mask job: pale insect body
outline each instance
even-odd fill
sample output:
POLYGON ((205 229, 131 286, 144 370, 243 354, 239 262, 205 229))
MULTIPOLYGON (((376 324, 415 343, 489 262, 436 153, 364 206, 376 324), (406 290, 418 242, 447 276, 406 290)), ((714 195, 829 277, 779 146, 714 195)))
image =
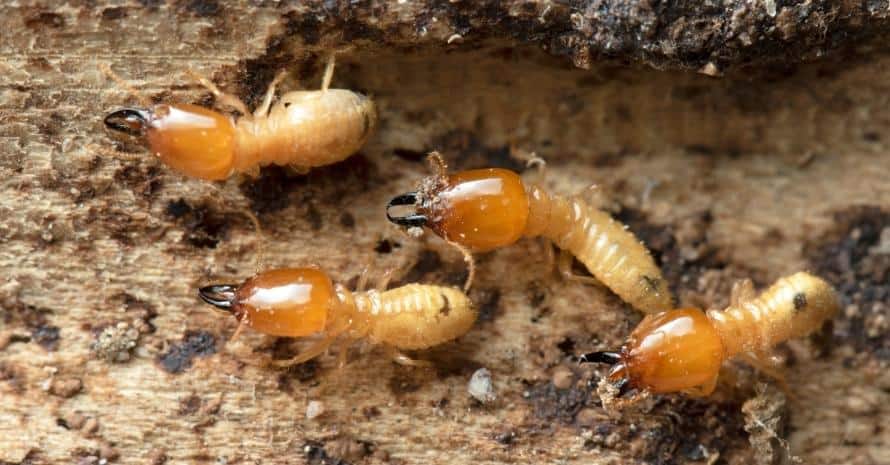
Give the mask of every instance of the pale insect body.
POLYGON ((786 340, 802 337, 814 331, 837 313, 839 307, 837 295, 832 287, 821 279, 804 272, 800 272, 780 279, 758 297, 755 298, 753 288, 749 280, 742 281, 734 290, 733 301, 729 307, 723 311, 711 310, 706 312, 709 319, 719 334, 723 344, 726 358, 745 352, 766 353, 774 346, 786 340))
MULTIPOLYGON (((590 205, 579 197, 567 198, 549 193, 542 188, 525 184, 516 173, 503 169, 479 169, 447 175, 441 159, 434 153, 433 160, 439 163, 439 173, 422 181, 418 190, 392 198, 387 209, 387 216, 393 223, 410 228, 426 226, 449 242, 476 251, 484 251, 512 244, 522 237, 544 237, 577 258, 595 278, 633 306, 649 314, 670 309, 673 299, 661 272, 647 248, 632 232, 605 212, 590 205), (402 205, 413 205, 416 211, 405 216, 390 215, 391 208, 402 205)), ((582 281, 587 279, 571 275, 570 261, 561 260, 560 267, 563 274, 582 281)))
POLYGON ((323 271, 312 268, 269 269, 239 285, 215 285, 201 288, 199 294, 203 300, 234 315, 242 325, 266 334, 289 337, 300 337, 321 333, 322 339, 295 358, 277 364, 286 366, 305 362, 321 354, 338 339, 342 340, 341 363, 345 362, 346 347, 352 342, 363 339, 386 346, 396 362, 409 365, 423 365, 424 362, 410 359, 399 351, 425 349, 454 339, 466 333, 475 322, 477 313, 468 297, 458 289, 433 285, 410 284, 389 290, 351 291, 340 285, 334 285, 323 271))
POLYGON ((356 294, 356 309, 359 314, 370 315, 371 322, 368 336, 371 340, 392 345, 400 349, 415 350, 428 348, 441 344, 467 332, 475 321, 476 313, 465 294, 458 289, 433 285, 410 284, 383 292, 372 291, 356 294))
POLYGON ((373 103, 367 96, 339 88, 319 91, 294 91, 283 95, 278 103, 272 107, 265 118, 242 118, 237 121, 237 145, 241 153, 234 161, 233 168, 234 172, 249 172, 263 165, 291 165, 302 169, 322 166, 343 160, 360 149, 367 139, 376 122, 376 116, 373 103))
POLYGON ((242 115, 236 120, 215 111, 190 104, 148 105, 144 108, 125 108, 108 114, 104 121, 109 129, 144 138, 151 151, 170 167, 188 176, 209 180, 223 180, 236 173, 257 175, 260 167, 273 164, 291 166, 300 171, 341 161, 359 150, 367 140, 376 124, 376 110, 373 101, 364 95, 344 89, 328 89, 334 66, 333 58, 328 63, 321 91, 288 91, 273 105, 277 85, 285 75, 280 73, 270 85, 261 105, 252 114, 239 98, 222 92, 210 81, 198 76, 199 82, 213 93, 221 104, 234 108, 242 115))
POLYGON ((821 279, 803 271, 779 280, 759 296, 755 298, 751 282, 746 280, 734 287, 730 306, 723 311, 711 310, 705 312, 690 308, 678 309, 646 317, 631 334, 620 352, 595 352, 582 356, 582 361, 612 364, 609 380, 618 384, 621 390, 634 389, 652 393, 681 392, 698 396, 708 395, 715 389, 720 368, 723 361, 740 356, 758 366, 771 348, 784 341, 806 335, 814 331, 839 311, 839 301, 833 287, 821 279))
POLYGON ((536 186, 528 186, 526 190, 530 205, 529 223, 524 234, 530 237, 541 236, 551 240, 558 247, 571 253, 587 268, 590 273, 625 301, 648 314, 663 311, 671 307, 673 298, 660 269, 646 246, 623 224, 615 220, 607 213, 588 204, 580 197, 568 198, 549 193, 536 186))

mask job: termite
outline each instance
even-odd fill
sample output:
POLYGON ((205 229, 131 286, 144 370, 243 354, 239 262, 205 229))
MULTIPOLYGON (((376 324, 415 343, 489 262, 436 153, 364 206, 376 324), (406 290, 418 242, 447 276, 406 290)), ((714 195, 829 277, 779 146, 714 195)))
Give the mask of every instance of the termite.
POLYGON ((730 306, 723 311, 683 308, 645 317, 632 333, 619 352, 601 351, 580 356, 581 362, 598 362, 612 365, 607 379, 624 394, 632 389, 647 393, 683 392, 693 396, 707 396, 715 390, 720 367, 724 361, 740 356, 757 366, 772 347, 786 340, 805 336, 819 328, 839 311, 839 301, 833 287, 821 279, 803 271, 780 279, 758 297, 754 296, 753 286, 750 280, 740 281, 733 288, 730 306))
POLYGON ((278 366, 288 366, 305 362, 325 352, 341 336, 340 365, 344 365, 347 349, 355 340, 366 339, 384 345, 396 363, 414 366, 427 366, 427 362, 410 358, 400 351, 426 349, 452 340, 466 333, 474 324, 478 313, 465 293, 455 288, 434 285, 410 284, 385 291, 385 283, 377 290, 351 292, 344 285, 336 284, 322 270, 307 267, 273 269, 257 274, 239 286, 226 284, 213 285, 200 288, 199 295, 202 300, 234 316, 240 323, 238 332, 244 326, 269 335, 288 337, 300 337, 321 334, 322 338, 293 359, 275 362, 278 366))
MULTIPOLYGON (((300 171, 341 161, 356 152, 365 143, 375 126, 377 117, 374 102, 366 96, 346 89, 328 89, 334 70, 333 54, 327 65, 320 91, 288 91, 272 106, 277 86, 285 76, 284 72, 279 73, 270 84, 261 105, 252 114, 238 97, 223 92, 212 82, 193 73, 194 77, 215 96, 218 102, 235 110, 242 115, 236 119, 210 109, 190 104, 166 104, 152 105, 142 97, 143 108, 124 108, 108 114, 103 123, 111 130, 144 139, 150 149, 164 164, 185 175, 206 180, 223 180, 238 172, 256 176, 260 167, 271 164, 291 166, 300 171)), ((106 67, 105 71, 121 84, 127 86, 106 67)))
POLYGON ((444 161, 435 151, 430 158, 437 168, 437 173, 422 180, 417 190, 394 197, 388 204, 386 214, 391 222, 407 228, 427 227, 448 242, 479 252, 510 245, 523 237, 543 236, 565 252, 559 260, 560 272, 571 279, 589 282, 593 279, 574 275, 571 271, 571 255, 575 256, 594 277, 631 305, 647 313, 653 313, 670 309, 673 299, 661 272, 648 249, 626 226, 613 219, 609 214, 590 205, 579 197, 565 197, 550 193, 539 187, 525 184, 517 173, 509 170, 496 168, 470 170, 448 175, 444 161), (392 215, 391 209, 398 206, 414 206, 413 212, 400 216, 392 215))

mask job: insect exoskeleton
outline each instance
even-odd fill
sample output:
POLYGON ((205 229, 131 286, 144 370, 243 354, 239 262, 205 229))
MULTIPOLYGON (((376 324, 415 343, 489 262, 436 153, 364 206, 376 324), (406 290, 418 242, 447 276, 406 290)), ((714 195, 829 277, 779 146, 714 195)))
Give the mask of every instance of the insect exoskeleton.
POLYGON ((374 129, 377 117, 374 103, 369 97, 349 90, 328 88, 333 70, 333 58, 328 64, 321 90, 287 92, 272 106, 276 87, 285 74, 281 73, 271 82, 262 104, 251 114, 244 103, 235 96, 221 92, 212 82, 200 77, 195 77, 216 96, 219 102, 234 109, 242 115, 237 120, 213 110, 190 104, 172 104, 148 105, 144 108, 123 108, 107 115, 103 121, 109 129, 144 139, 150 150, 172 169, 188 176, 208 180, 223 180, 236 173, 257 174, 260 167, 271 164, 292 166, 300 171, 341 161, 360 149, 374 129))
POLYGON ((411 350, 426 349, 454 339, 468 332, 476 320, 477 313, 469 298, 458 289, 434 285, 410 284, 389 290, 351 291, 339 284, 335 285, 324 271, 313 268, 285 268, 266 271, 249 279, 239 286, 226 284, 201 287, 198 295, 206 302, 233 315, 242 325, 269 335, 292 337, 300 337, 318 334, 322 336, 317 343, 293 359, 278 363, 285 366, 304 362, 321 354, 337 339, 341 338, 341 364, 345 361, 346 350, 351 343, 363 339, 385 345, 396 362, 409 365, 424 365, 422 361, 413 360, 402 354, 399 349, 411 350))
POLYGON ((741 355, 756 364, 774 346, 784 341, 811 333, 836 314, 839 308, 838 298, 833 287, 821 279, 803 271, 780 279, 758 297, 754 296, 752 282, 746 279, 734 287, 730 306, 723 311, 711 310, 705 312, 692 308, 677 309, 655 315, 647 315, 633 332, 619 352, 594 352, 582 356, 581 361, 613 364, 608 377, 623 393, 634 389, 650 393, 682 392, 696 396, 709 395, 715 388, 722 361, 741 355))
MULTIPOLYGON (((439 163, 439 173, 423 179, 417 190, 392 198, 387 207, 387 216, 392 223, 409 228, 427 227, 446 240, 474 251, 486 251, 512 244, 522 237, 542 236, 577 258, 593 276, 625 301, 648 314, 671 309, 673 298, 668 286, 648 249, 626 226, 616 221, 607 213, 590 205, 579 197, 564 197, 550 193, 539 187, 525 184, 518 174, 509 170, 494 168, 470 170, 448 175, 438 155, 433 153, 433 160, 439 163), (414 211, 404 215, 392 215, 392 208, 413 205, 414 211)), ((571 276, 571 261, 559 260, 564 275, 571 276)))

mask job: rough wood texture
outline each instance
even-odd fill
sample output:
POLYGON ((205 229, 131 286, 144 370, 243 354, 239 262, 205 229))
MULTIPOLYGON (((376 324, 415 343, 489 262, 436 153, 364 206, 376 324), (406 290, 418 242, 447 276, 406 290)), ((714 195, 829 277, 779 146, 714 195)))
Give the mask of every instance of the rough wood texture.
POLYGON ((0 11, 0 463, 336 463, 748 463, 783 455, 775 433, 807 464, 887 464, 890 448, 888 301, 890 297, 890 58, 877 46, 889 16, 887 2, 778 1, 774 17, 763 1, 689 2, 601 1, 582 2, 312 2, 302 5, 187 0, 127 2, 7 3, 0 11), (759 286, 804 267, 827 278, 841 289, 845 310, 824 334, 779 348, 795 399, 786 403, 774 387, 758 396, 756 372, 736 363, 728 367, 717 395, 707 399, 661 396, 646 410, 609 418, 592 391, 601 371, 569 361, 571 353, 617 346, 641 317, 604 289, 561 281, 547 266, 543 245, 529 241, 479 257, 478 281, 472 295, 483 311, 477 327, 459 342, 420 355, 436 362, 434 371, 401 368, 375 352, 351 354, 352 364, 338 373, 330 356, 287 372, 262 366, 269 357, 286 357, 306 344, 248 334, 227 345, 235 325, 195 299, 197 285, 246 277, 258 267, 318 263, 340 281, 352 281, 369 262, 379 271, 401 266, 402 281, 459 282, 464 272, 459 255, 436 240, 412 241, 384 222, 382 205, 427 172, 422 154, 438 148, 456 168, 495 165, 521 169, 510 150, 535 151, 549 161, 546 185, 568 195, 596 182, 614 202, 613 209, 653 248, 684 305, 724 306, 733 280, 751 276, 759 286), (136 146, 111 139, 100 124, 104 111, 134 100, 97 70, 104 62, 152 99, 213 103, 184 73, 192 67, 254 104, 275 72, 285 66, 293 74, 283 87, 318 86, 324 50, 346 44, 333 84, 374 94, 381 108, 381 128, 359 156, 302 177, 280 169, 266 169, 260 178, 209 184, 171 174, 136 146), (469 397, 466 384, 479 366, 491 370, 499 400, 484 406, 469 397), (717 79, 690 73, 614 67, 617 61, 729 74, 717 79), (305 418, 308 401, 321 401, 325 412, 314 420, 305 418), (265 229, 260 236, 242 212, 256 211, 265 229), (128 160, 105 156, 96 147, 131 151, 128 160), (832 49, 839 49, 821 61, 795 65, 832 49))

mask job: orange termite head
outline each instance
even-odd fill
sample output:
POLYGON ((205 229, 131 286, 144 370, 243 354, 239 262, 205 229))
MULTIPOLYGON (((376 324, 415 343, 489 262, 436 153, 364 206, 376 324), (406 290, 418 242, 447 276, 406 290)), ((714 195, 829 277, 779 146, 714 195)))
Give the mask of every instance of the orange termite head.
POLYGON ((187 104, 177 105, 158 105, 149 109, 135 108, 125 108, 112 112, 105 117, 104 122, 108 129, 146 140, 151 151, 155 154, 167 165, 175 170, 188 176, 209 180, 222 180, 229 176, 233 168, 236 142, 235 127, 229 118, 219 113, 199 106, 187 104))
POLYGON ((441 237, 475 251, 485 251, 511 244, 521 237, 526 228, 529 212, 529 201, 522 181, 517 173, 504 169, 490 168, 465 171, 450 175, 441 174, 424 179, 418 191, 406 193, 393 198, 387 206, 387 217, 393 223, 407 227, 428 227, 441 237), (391 207, 413 205, 416 212, 405 216, 391 216, 390 211, 391 207))
POLYGON ((266 271, 249 279, 239 286, 226 284, 206 286, 199 289, 199 296, 206 302, 235 316, 238 321, 260 332, 271 335, 289 337, 307 336, 324 330, 331 309, 337 302, 337 296, 330 278, 322 271, 312 268, 285 268, 266 271))
POLYGON ((648 315, 631 334, 619 353, 611 352, 595 352, 581 356, 580 361, 605 363, 613 366, 609 374, 610 381, 616 382, 622 390, 635 389, 657 393, 676 392, 681 391, 696 395, 707 395, 713 390, 724 355, 724 348, 718 333, 705 314, 698 309, 678 309, 654 315, 648 315))

